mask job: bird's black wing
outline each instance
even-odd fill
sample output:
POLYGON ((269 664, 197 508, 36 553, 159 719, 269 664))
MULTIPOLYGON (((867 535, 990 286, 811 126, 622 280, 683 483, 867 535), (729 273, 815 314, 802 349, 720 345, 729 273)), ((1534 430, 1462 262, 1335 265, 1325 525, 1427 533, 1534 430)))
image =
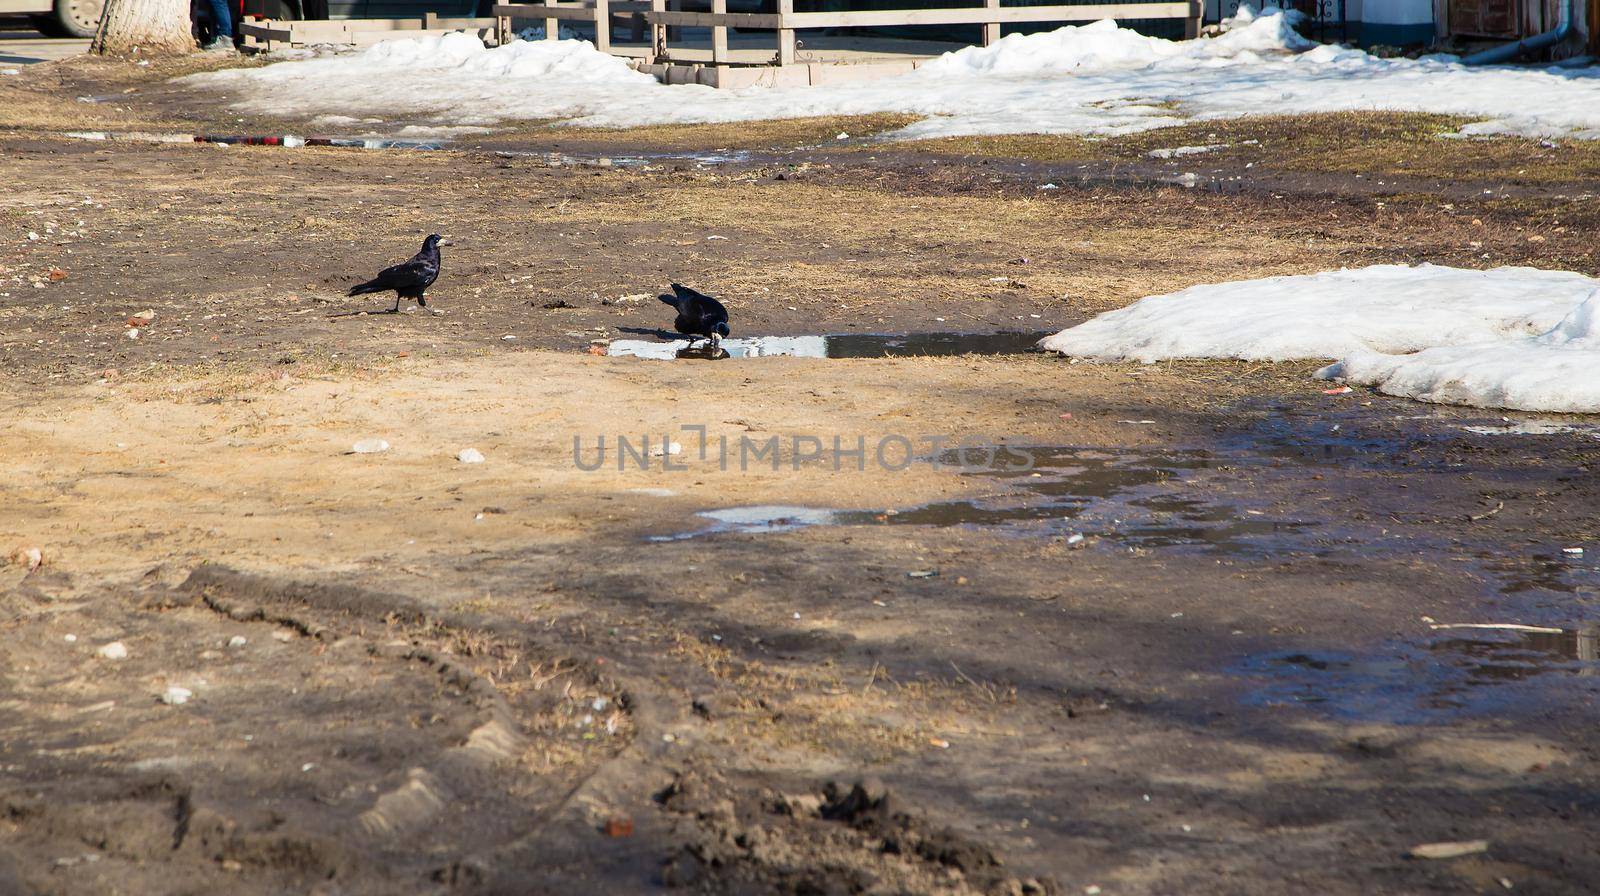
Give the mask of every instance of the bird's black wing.
POLYGON ((432 284, 438 273, 438 265, 429 260, 416 258, 384 269, 366 285, 382 290, 400 290, 424 288, 432 284))
POLYGON ((704 301, 717 302, 712 297, 691 288, 678 283, 671 283, 671 288, 680 305, 686 301, 694 302, 704 301))

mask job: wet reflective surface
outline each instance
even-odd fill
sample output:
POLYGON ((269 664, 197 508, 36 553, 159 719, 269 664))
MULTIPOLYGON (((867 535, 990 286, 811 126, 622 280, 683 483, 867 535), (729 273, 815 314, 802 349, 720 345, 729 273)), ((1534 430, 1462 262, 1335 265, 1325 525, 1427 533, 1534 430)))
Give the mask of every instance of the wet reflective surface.
POLYGON ((947 332, 903 334, 837 334, 814 336, 775 336, 721 339, 718 345, 720 352, 712 353, 708 342, 701 340, 690 346, 687 339, 641 340, 615 340, 608 346, 607 355, 663 360, 713 360, 775 356, 822 358, 869 358, 1015 354, 1033 351, 1038 341, 1049 334, 1048 330, 978 334, 947 332))
POLYGON ((1395 641, 1387 652, 1285 651, 1247 657, 1235 671, 1263 683, 1247 697, 1247 702, 1259 706, 1303 706, 1340 717, 1397 723, 1426 723, 1456 712, 1511 715, 1519 714, 1533 687, 1554 685, 1600 693, 1600 626, 1532 632, 1485 629, 1452 629, 1439 631, 1419 642, 1395 641))
MULTIPOLYGON (((1279 539, 1315 526, 1315 521, 1276 519, 1266 511, 1186 493, 1184 477, 1197 471, 1225 468, 1231 463, 1202 450, 1159 452, 1113 451, 1064 447, 1008 448, 998 461, 1005 466, 963 474, 991 479, 1007 488, 990 496, 929 504, 893 512, 841 512, 840 523, 947 526, 1003 526, 1048 534, 1075 534, 1111 540, 1121 545, 1154 548, 1196 547, 1230 553, 1282 548, 1279 539), (1007 459, 1006 453, 1026 456, 1026 465, 1007 459)), ((943 461, 951 466, 977 463, 983 452, 949 452, 943 461)))

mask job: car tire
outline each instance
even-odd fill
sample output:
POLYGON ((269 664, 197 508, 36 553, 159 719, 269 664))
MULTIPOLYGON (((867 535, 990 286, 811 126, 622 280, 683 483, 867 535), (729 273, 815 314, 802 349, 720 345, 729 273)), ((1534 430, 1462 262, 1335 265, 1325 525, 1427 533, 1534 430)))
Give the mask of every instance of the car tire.
POLYGON ((52 36, 64 37, 91 38, 95 36, 100 19, 104 11, 105 0, 55 0, 53 14, 40 17, 39 26, 41 31, 52 36))

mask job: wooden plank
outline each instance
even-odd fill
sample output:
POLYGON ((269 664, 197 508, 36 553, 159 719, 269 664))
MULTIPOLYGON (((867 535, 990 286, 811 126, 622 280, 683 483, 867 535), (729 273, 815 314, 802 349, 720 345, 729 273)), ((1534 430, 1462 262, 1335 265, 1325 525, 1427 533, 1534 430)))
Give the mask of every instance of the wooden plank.
POLYGON ((608 0, 594 0, 595 14, 595 46, 598 51, 605 52, 610 52, 611 20, 611 14, 608 0))
MULTIPOLYGON (((722 63, 728 61, 728 27, 724 24, 712 25, 712 33, 711 60, 716 63, 722 63)), ((727 0, 711 0, 711 11, 713 15, 727 15, 727 0)))
POLYGON ((756 29, 776 29, 783 23, 778 15, 770 14, 726 13, 722 14, 699 12, 677 11, 652 11, 644 14, 645 18, 651 22, 663 25, 677 26, 728 27, 756 29))
MULTIPOLYGON (((1001 38, 1001 23, 997 22, 986 22, 982 27, 982 46, 990 46, 1001 38)), ((985 0, 985 9, 989 11, 996 11, 1000 9, 1000 0, 985 0)))
POLYGON ((796 55, 796 39, 795 30, 796 26, 789 24, 790 19, 796 18, 793 0, 777 0, 777 11, 781 24, 777 31, 778 46, 777 51, 777 65, 784 66, 794 64, 796 55))
POLYGON ((501 10, 507 10, 513 7, 495 6, 496 14, 504 14, 507 18, 528 19, 551 19, 565 21, 589 22, 594 20, 595 12, 593 6, 549 6, 518 4, 513 12, 500 13, 501 10))
POLYGON ((1204 0, 1191 0, 1189 12, 1185 19, 1185 38, 1190 40, 1199 39, 1201 30, 1204 11, 1204 0))
POLYGON ((658 17, 666 12, 666 0, 651 0, 651 12, 646 14, 651 34, 651 45, 654 51, 654 58, 665 58, 667 54, 667 31, 665 23, 660 21, 658 17))
MULTIPOLYGON (((1188 18, 1194 3, 1178 2, 1028 7, 892 10, 837 12, 779 13, 783 29, 811 29, 835 27, 877 27, 901 25, 927 25, 1075 21, 1095 21, 1106 18, 1131 19, 1188 18)), ((792 6, 792 0, 779 0, 781 6, 792 6)))

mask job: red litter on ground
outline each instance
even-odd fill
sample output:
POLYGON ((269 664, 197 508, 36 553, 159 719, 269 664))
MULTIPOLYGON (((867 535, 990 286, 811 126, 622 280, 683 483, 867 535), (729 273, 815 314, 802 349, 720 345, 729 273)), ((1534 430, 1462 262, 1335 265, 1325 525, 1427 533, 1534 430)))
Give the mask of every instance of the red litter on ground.
POLYGON ((1337 395, 1346 394, 1353 391, 1352 387, 1346 386, 1341 386, 1336 388, 1322 390, 1323 394, 1328 395, 1337 395))

